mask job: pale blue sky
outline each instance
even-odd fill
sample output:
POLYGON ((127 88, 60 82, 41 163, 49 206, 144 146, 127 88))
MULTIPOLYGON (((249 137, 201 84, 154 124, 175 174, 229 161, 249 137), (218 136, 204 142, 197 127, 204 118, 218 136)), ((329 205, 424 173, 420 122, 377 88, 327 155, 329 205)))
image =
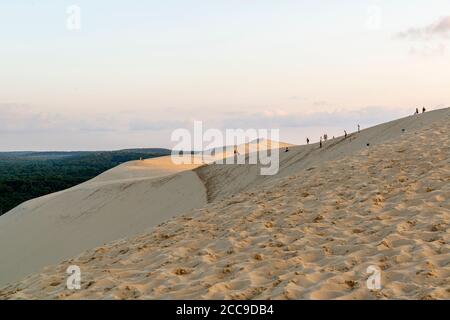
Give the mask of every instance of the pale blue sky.
POLYGON ((354 126, 355 114, 360 114, 362 123, 370 124, 403 114, 416 106, 426 105, 430 108, 450 105, 450 68, 448 52, 450 24, 445 17, 450 17, 450 0, 346 1, 269 1, 265 0, 163 1, 94 1, 18 0, 0 4, 0 150, 107 149, 131 147, 170 146, 170 132, 178 126, 187 125, 193 120, 205 120, 210 126, 223 127, 232 123, 273 124, 280 127, 282 139, 302 144, 305 134, 314 137, 326 131, 340 133, 344 128, 354 126), (69 4, 81 7, 81 30, 75 31, 66 29, 67 11, 69 4), (340 110, 340 115, 349 113, 349 123, 334 123, 331 115, 340 110), (330 115, 328 124, 311 122, 317 112, 330 115), (368 23, 377 17, 378 8, 381 12, 379 29, 368 23), (437 31, 432 27, 439 23, 444 26, 437 31), (398 37, 399 33, 409 31, 408 36, 398 37), (383 109, 383 119, 376 113, 383 109))

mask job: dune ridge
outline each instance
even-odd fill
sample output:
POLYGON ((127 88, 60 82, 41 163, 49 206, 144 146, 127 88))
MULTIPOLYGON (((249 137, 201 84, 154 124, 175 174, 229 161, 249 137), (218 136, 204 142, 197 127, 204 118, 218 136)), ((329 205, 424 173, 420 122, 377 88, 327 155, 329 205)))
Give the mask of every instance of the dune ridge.
POLYGON ((303 146, 282 155, 280 175, 272 178, 255 178, 248 166, 207 166, 196 170, 203 170, 203 181, 208 180, 209 188, 223 189, 225 194, 210 194, 210 203, 166 221, 143 235, 121 239, 85 252, 78 256, 53 266, 0 290, 0 299, 30 298, 45 299, 298 299, 450 299, 450 233, 450 109, 443 109, 436 112, 396 121, 376 128, 382 137, 373 133, 373 128, 340 142, 341 147, 328 145, 328 150, 318 150, 316 146, 303 146), (67 266, 74 264, 80 266, 82 273, 82 290, 70 291, 65 288, 67 266), (380 267, 382 274, 382 290, 369 290, 366 286, 367 266, 380 267), (215 186, 219 172, 233 180, 240 174, 244 177, 242 190, 235 185, 225 188, 226 183, 215 186), (250 170, 245 176, 242 170, 250 170), (334 154, 329 151, 335 147, 334 154))

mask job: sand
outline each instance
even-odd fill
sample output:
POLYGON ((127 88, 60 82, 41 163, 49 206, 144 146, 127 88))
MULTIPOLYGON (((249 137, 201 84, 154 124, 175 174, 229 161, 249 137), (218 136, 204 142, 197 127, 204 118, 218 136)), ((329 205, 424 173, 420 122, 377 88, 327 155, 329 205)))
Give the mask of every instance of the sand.
POLYGON ((246 165, 225 166, 219 165, 202 166, 195 170, 206 183, 209 199, 212 200, 228 197, 242 191, 244 191, 250 187, 260 185, 269 180, 277 179, 296 174, 300 171, 323 164, 331 160, 335 160, 367 149, 367 143, 371 146, 392 141, 396 139, 402 139, 404 129, 406 133, 414 132, 424 127, 435 125, 434 123, 442 119, 448 119, 449 115, 449 108, 426 113, 417 117, 411 116, 378 125, 370 128, 364 129, 358 134, 349 132, 349 136, 345 140, 343 136, 330 139, 324 144, 323 149, 319 149, 318 143, 309 145, 295 146, 290 146, 287 154, 282 147, 280 154, 280 168, 277 176, 261 176, 259 173, 259 167, 246 165))
POLYGON ((194 208, 203 207, 206 203, 206 193, 203 183, 191 169, 199 165, 174 166, 169 156, 149 160, 128 162, 108 171, 96 178, 70 189, 29 201, 0 217, 0 285, 17 280, 50 264, 54 264, 92 248, 116 239, 142 232, 148 228, 155 226, 172 217, 194 208))
MULTIPOLYGON (((194 164, 175 165, 169 156, 125 163, 107 171, 91 180, 69 189, 28 201, 0 217, 0 286, 20 279, 49 265, 54 264, 92 248, 123 237, 135 235, 194 208, 202 208, 207 202, 207 191, 203 182, 193 170, 204 165, 197 154, 188 157, 194 164)), ((209 162, 233 156, 234 146, 216 153, 209 162)), ((256 143, 261 150, 271 148, 270 140, 264 140, 256 143)), ((245 145, 240 146, 245 153, 245 145)))
POLYGON ((199 208, 193 208, 138 236, 130 236, 87 251, 58 265, 50 266, 33 275, 0 290, 0 299, 32 298, 37 299, 370 299, 450 299, 450 293, 450 141, 450 108, 414 117, 410 117, 369 129, 343 140, 329 141, 321 151, 315 146, 303 146, 282 155, 280 174, 271 178, 254 176, 255 167, 211 165, 187 172, 199 174, 207 190, 209 203, 199 208), (66 290, 66 267, 76 264, 82 269, 82 290, 66 290), (375 266, 381 270, 382 286, 380 290, 369 290, 366 285, 368 266, 375 266), (229 178, 233 180, 241 179, 231 188, 217 177, 229 178))

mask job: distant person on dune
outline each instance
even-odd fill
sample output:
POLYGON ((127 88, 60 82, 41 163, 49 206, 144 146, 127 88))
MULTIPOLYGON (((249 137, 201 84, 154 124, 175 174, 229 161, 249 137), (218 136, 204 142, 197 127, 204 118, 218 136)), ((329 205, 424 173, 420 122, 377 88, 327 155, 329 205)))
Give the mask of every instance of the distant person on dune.
POLYGON ((347 135, 347 131, 345 129, 344 132, 344 137, 346 140, 348 133, 347 135))
POLYGON ((308 137, 306 140, 308 145, 309 145, 310 141, 308 137))
POLYGON ((360 133, 360 125, 358 123, 358 133, 360 133))
POLYGON ((415 115, 418 115, 419 113, 418 107, 417 109, 416 107, 415 115))
POLYGON ((426 108, 424 107, 423 106, 422 113, 425 113, 426 112, 426 108))
POLYGON ((321 149, 322 147, 322 135, 320 138, 320 144, 319 145, 321 149))

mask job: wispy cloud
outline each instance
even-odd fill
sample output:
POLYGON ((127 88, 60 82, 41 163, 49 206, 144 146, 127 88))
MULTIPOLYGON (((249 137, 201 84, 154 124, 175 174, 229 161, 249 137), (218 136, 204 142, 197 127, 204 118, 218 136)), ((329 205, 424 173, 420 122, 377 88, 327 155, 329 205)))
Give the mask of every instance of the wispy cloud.
POLYGON ((430 24, 422 27, 413 27, 401 32, 397 33, 395 36, 396 39, 413 40, 421 40, 444 39, 450 39, 450 16, 445 16, 430 24))
POLYGON ((164 120, 160 121, 141 119, 135 119, 130 120, 128 128, 132 131, 153 131, 168 130, 187 126, 187 121, 175 120, 164 120))
MULTIPOLYGON (((182 127, 192 131, 193 125, 191 116, 181 112, 175 112, 169 117, 156 118, 151 112, 130 111, 125 113, 98 113, 78 115, 50 113, 44 113, 33 107, 14 103, 4 104, 0 103, 0 137, 8 134, 8 139, 0 139, 0 150, 52 150, 111 149, 124 148, 132 146, 163 146, 170 147, 170 135, 171 131, 182 127)), ((415 111, 408 108, 379 107, 373 106, 356 110, 338 109, 331 111, 315 111, 313 107, 308 114, 290 110, 263 108, 257 112, 237 111, 224 111, 209 115, 205 114, 194 119, 204 121, 204 128, 215 128, 220 130, 231 129, 279 129, 285 132, 294 132, 294 136, 288 138, 294 141, 299 135, 320 136, 321 132, 341 132, 345 129, 352 130, 359 124, 365 127, 411 114, 415 111)))
POLYGON ((417 46, 411 46, 410 51, 409 50, 410 55, 415 56, 426 58, 439 56, 443 56, 446 54, 447 50, 446 46, 442 43, 440 43, 433 45, 425 44, 417 46))
POLYGON ((16 103, 0 103, 0 132, 5 133, 14 133, 31 132, 39 130, 43 130, 48 129, 49 121, 53 121, 56 119, 51 119, 52 117, 47 114, 39 112, 33 112, 29 110, 27 106, 22 104, 16 103))
MULTIPOLYGON (((131 112, 125 114, 94 114, 78 117, 67 114, 45 113, 37 111, 25 105, 0 103, 0 132, 17 134, 18 133, 55 132, 61 133, 78 132, 84 133, 95 132, 134 132, 157 131, 163 132, 181 128, 188 128, 192 125, 193 119, 180 115, 171 119, 157 119, 150 114, 131 112)), ((278 109, 263 109, 258 112, 229 112, 225 111, 217 114, 195 118, 204 122, 208 126, 222 129, 231 128, 283 128, 316 127, 320 126, 327 127, 345 127, 349 125, 378 123, 390 120, 394 118, 408 115, 411 110, 407 108, 399 108, 376 106, 370 106, 354 110, 338 109, 331 111, 319 111, 307 113, 278 109)))
POLYGON ((98 132, 111 131, 115 129, 117 124, 111 116, 99 114, 82 117, 78 117, 71 115, 48 112, 41 112, 30 106, 18 103, 0 103, 0 132, 14 134, 52 132, 56 133, 73 132, 98 132))
POLYGON ((394 118, 408 115, 408 108, 392 108, 371 106, 355 110, 337 110, 329 112, 316 112, 307 114, 291 112, 284 112, 280 110, 270 111, 262 111, 258 113, 247 114, 245 113, 226 118, 223 123, 224 127, 229 128, 294 128, 321 127, 340 127, 344 128, 358 124, 375 124, 390 120, 394 118))

